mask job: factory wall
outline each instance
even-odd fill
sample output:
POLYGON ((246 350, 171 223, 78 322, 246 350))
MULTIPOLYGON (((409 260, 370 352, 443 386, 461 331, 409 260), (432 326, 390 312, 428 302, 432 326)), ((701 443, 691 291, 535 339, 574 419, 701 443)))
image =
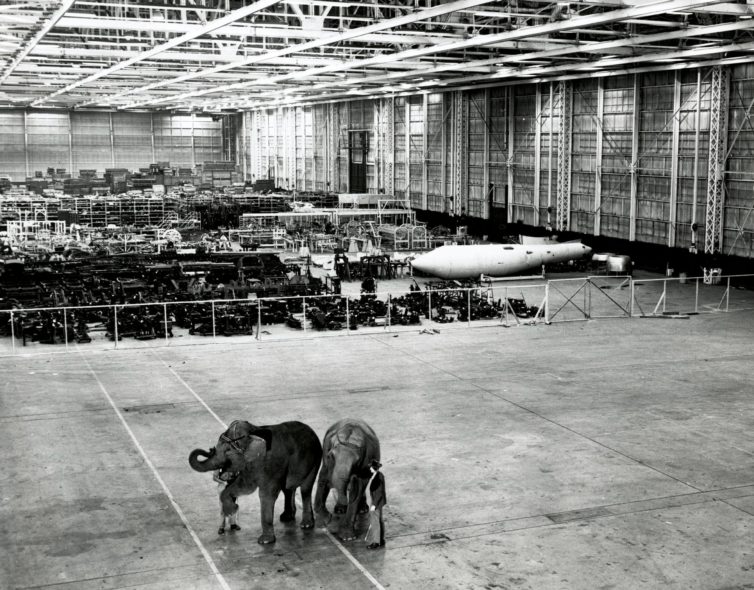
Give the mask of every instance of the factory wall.
POLYGON ((94 112, 86 111, 41 111, 1 110, 0 115, 0 173, 10 174, 13 180, 22 180, 38 171, 45 173, 48 168, 64 169, 75 178, 81 170, 95 169, 101 176, 107 168, 137 169, 159 161, 169 161, 171 166, 190 167, 204 162, 234 159, 237 150, 233 117, 222 118, 200 115, 161 113, 94 112))
POLYGON ((754 256, 754 63, 716 70, 720 84, 714 85, 713 68, 659 71, 523 85, 499 85, 472 89, 254 111, 244 114, 246 161, 250 176, 273 179, 282 188, 350 192, 349 173, 355 131, 368 130, 367 191, 391 194, 426 212, 461 214, 502 223, 514 223, 663 246, 750 258, 754 256), (710 151, 711 136, 717 147, 710 151))

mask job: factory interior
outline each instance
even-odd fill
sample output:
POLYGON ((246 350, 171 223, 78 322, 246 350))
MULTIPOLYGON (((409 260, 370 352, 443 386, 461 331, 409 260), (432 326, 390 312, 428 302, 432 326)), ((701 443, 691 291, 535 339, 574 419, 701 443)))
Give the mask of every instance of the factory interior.
POLYGON ((344 0, 11 0, 0 3, 0 318, 0 426, 5 444, 0 502, 0 588, 12 590, 470 589, 563 590, 754 589, 754 353, 754 3, 750 0, 408 0, 356 2, 344 0))

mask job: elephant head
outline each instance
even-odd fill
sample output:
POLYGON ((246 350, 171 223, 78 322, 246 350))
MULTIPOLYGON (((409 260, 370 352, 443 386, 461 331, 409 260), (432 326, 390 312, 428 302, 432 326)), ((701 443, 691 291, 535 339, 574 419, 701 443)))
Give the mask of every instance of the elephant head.
POLYGON ((361 473, 361 466, 364 460, 364 449, 349 442, 335 442, 334 446, 324 458, 324 462, 330 474, 330 484, 337 504, 344 505, 355 501, 354 493, 357 497, 360 492, 358 488, 358 477, 366 475, 361 473))
MULTIPOLYGON (((224 433, 220 435, 216 446, 207 451, 196 449, 191 452, 189 458, 190 465, 195 471, 204 472, 220 470, 220 478, 225 479, 233 479, 237 474, 253 475, 253 465, 260 465, 271 445, 271 432, 267 429, 260 429, 245 421, 234 421, 224 433), (201 461, 200 457, 206 458, 201 461)), ((252 478, 248 483, 255 489, 255 483, 252 478)), ((250 488, 247 493, 253 492, 250 488)))
POLYGON ((335 513, 346 514, 332 527, 337 527, 339 535, 346 540, 354 538, 355 532, 354 525, 358 509, 366 507, 364 491, 370 475, 368 465, 374 459, 380 460, 380 447, 378 438, 370 426, 362 420, 346 418, 337 422, 329 428, 323 440, 324 459, 319 479, 315 501, 315 511, 329 522, 330 514, 326 507, 326 501, 331 489, 335 497, 335 513))

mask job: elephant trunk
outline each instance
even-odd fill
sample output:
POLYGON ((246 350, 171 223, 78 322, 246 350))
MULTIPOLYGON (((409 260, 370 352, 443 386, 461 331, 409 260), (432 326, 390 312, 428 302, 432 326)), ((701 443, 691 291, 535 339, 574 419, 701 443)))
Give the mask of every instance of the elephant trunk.
POLYGON ((214 449, 209 452, 199 449, 195 449, 190 454, 189 459, 189 463, 192 469, 199 472, 213 471, 220 468, 221 464, 217 461, 214 449), (201 456, 207 458, 203 461, 198 458, 201 456))

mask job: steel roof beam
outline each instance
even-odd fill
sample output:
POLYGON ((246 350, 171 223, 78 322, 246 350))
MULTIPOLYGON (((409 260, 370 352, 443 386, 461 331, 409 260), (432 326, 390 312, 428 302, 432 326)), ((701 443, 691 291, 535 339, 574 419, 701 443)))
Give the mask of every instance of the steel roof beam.
MULTIPOLYGON (((193 32, 202 28, 200 24, 173 22, 147 21, 136 19, 128 19, 100 18, 70 14, 59 23, 58 28, 73 29, 85 29, 171 33, 184 33, 193 32)), ((226 27, 222 32, 221 36, 243 38, 252 37, 282 39, 309 39, 335 33, 335 30, 315 31, 290 27, 260 24, 252 25, 235 25, 226 27)), ((388 34, 374 34, 361 36, 364 42, 389 44, 398 43, 435 43, 438 37, 456 38, 458 34, 445 33, 419 34, 414 31, 407 31, 388 34)))
MULTIPOLYGON (((639 48, 650 43, 690 38, 702 35, 711 35, 738 30, 749 30, 754 28, 754 21, 745 20, 727 24, 693 28, 684 30, 595 43, 556 50, 497 57, 458 64, 447 64, 411 72, 399 72, 364 78, 339 80, 325 85, 316 85, 306 88, 307 92, 328 88, 389 82, 408 77, 427 76, 455 70, 468 71, 466 66, 481 67, 535 60, 544 58, 559 57, 580 53, 613 52, 617 49, 629 47, 639 48)), ((693 57, 700 52, 711 53, 728 50, 742 50, 742 45, 726 45, 707 51, 701 48, 690 48, 683 54, 673 51, 661 55, 665 57, 693 57)), ((627 59, 625 63, 658 58, 651 55, 644 54, 627 59)), ((270 100, 275 100, 283 96, 281 92, 270 97, 270 100)), ((586 67, 596 66, 602 62, 589 62, 586 67)), ((490 68, 490 74, 494 74, 499 70, 490 68)), ((453 84, 453 78, 446 81, 453 84)), ((569 67, 576 68, 576 63, 569 67)))
MULTIPOLYGON (((456 0, 456 1, 421 10, 415 13, 379 22, 365 27, 361 27, 341 33, 326 36, 307 42, 268 52, 264 54, 247 58, 242 65, 261 63, 273 58, 300 52, 358 38, 364 35, 390 29, 426 19, 433 18, 463 9, 489 3, 495 0, 456 0)), ((134 89, 131 93, 141 93, 162 86, 177 83, 233 68, 239 66, 231 65, 223 65, 212 69, 182 76, 157 84, 153 84, 134 89)), ((112 99, 122 97, 124 93, 112 95, 112 99)), ((85 103, 82 107, 97 103, 85 103)))
MULTIPOLYGON (((126 60, 96 74, 83 79, 73 84, 67 86, 47 96, 33 101, 30 105, 37 106, 56 96, 63 94, 77 87, 109 75, 145 59, 152 57, 198 37, 209 34, 238 20, 246 17, 277 3, 277 0, 259 0, 255 3, 236 10, 224 17, 211 21, 199 30, 187 33, 179 37, 174 38, 150 50, 144 52, 135 57, 126 60)), ((65 0, 70 3, 74 0, 65 0)))
POLYGON ((0 76, 0 83, 3 83, 15 69, 37 45, 52 28, 60 20, 73 4, 76 0, 64 0, 58 8, 42 26, 39 30, 25 45, 20 52, 6 68, 0 76))
MULTIPOLYGON (((691 7, 713 4, 716 0, 670 0, 632 8, 574 17, 568 20, 552 22, 544 25, 535 25, 499 34, 478 36, 464 41, 457 41, 375 57, 358 61, 357 65, 343 64, 343 71, 366 65, 373 65, 387 61, 396 61, 407 58, 412 58, 473 47, 484 46, 499 41, 511 41, 537 35, 542 35, 607 24, 631 18, 633 19, 687 9, 691 7)), ((245 88, 257 82, 242 82, 234 84, 175 95, 174 100, 181 100, 186 98, 245 88)), ((129 108, 166 102, 166 98, 138 101, 125 107, 129 108)))

